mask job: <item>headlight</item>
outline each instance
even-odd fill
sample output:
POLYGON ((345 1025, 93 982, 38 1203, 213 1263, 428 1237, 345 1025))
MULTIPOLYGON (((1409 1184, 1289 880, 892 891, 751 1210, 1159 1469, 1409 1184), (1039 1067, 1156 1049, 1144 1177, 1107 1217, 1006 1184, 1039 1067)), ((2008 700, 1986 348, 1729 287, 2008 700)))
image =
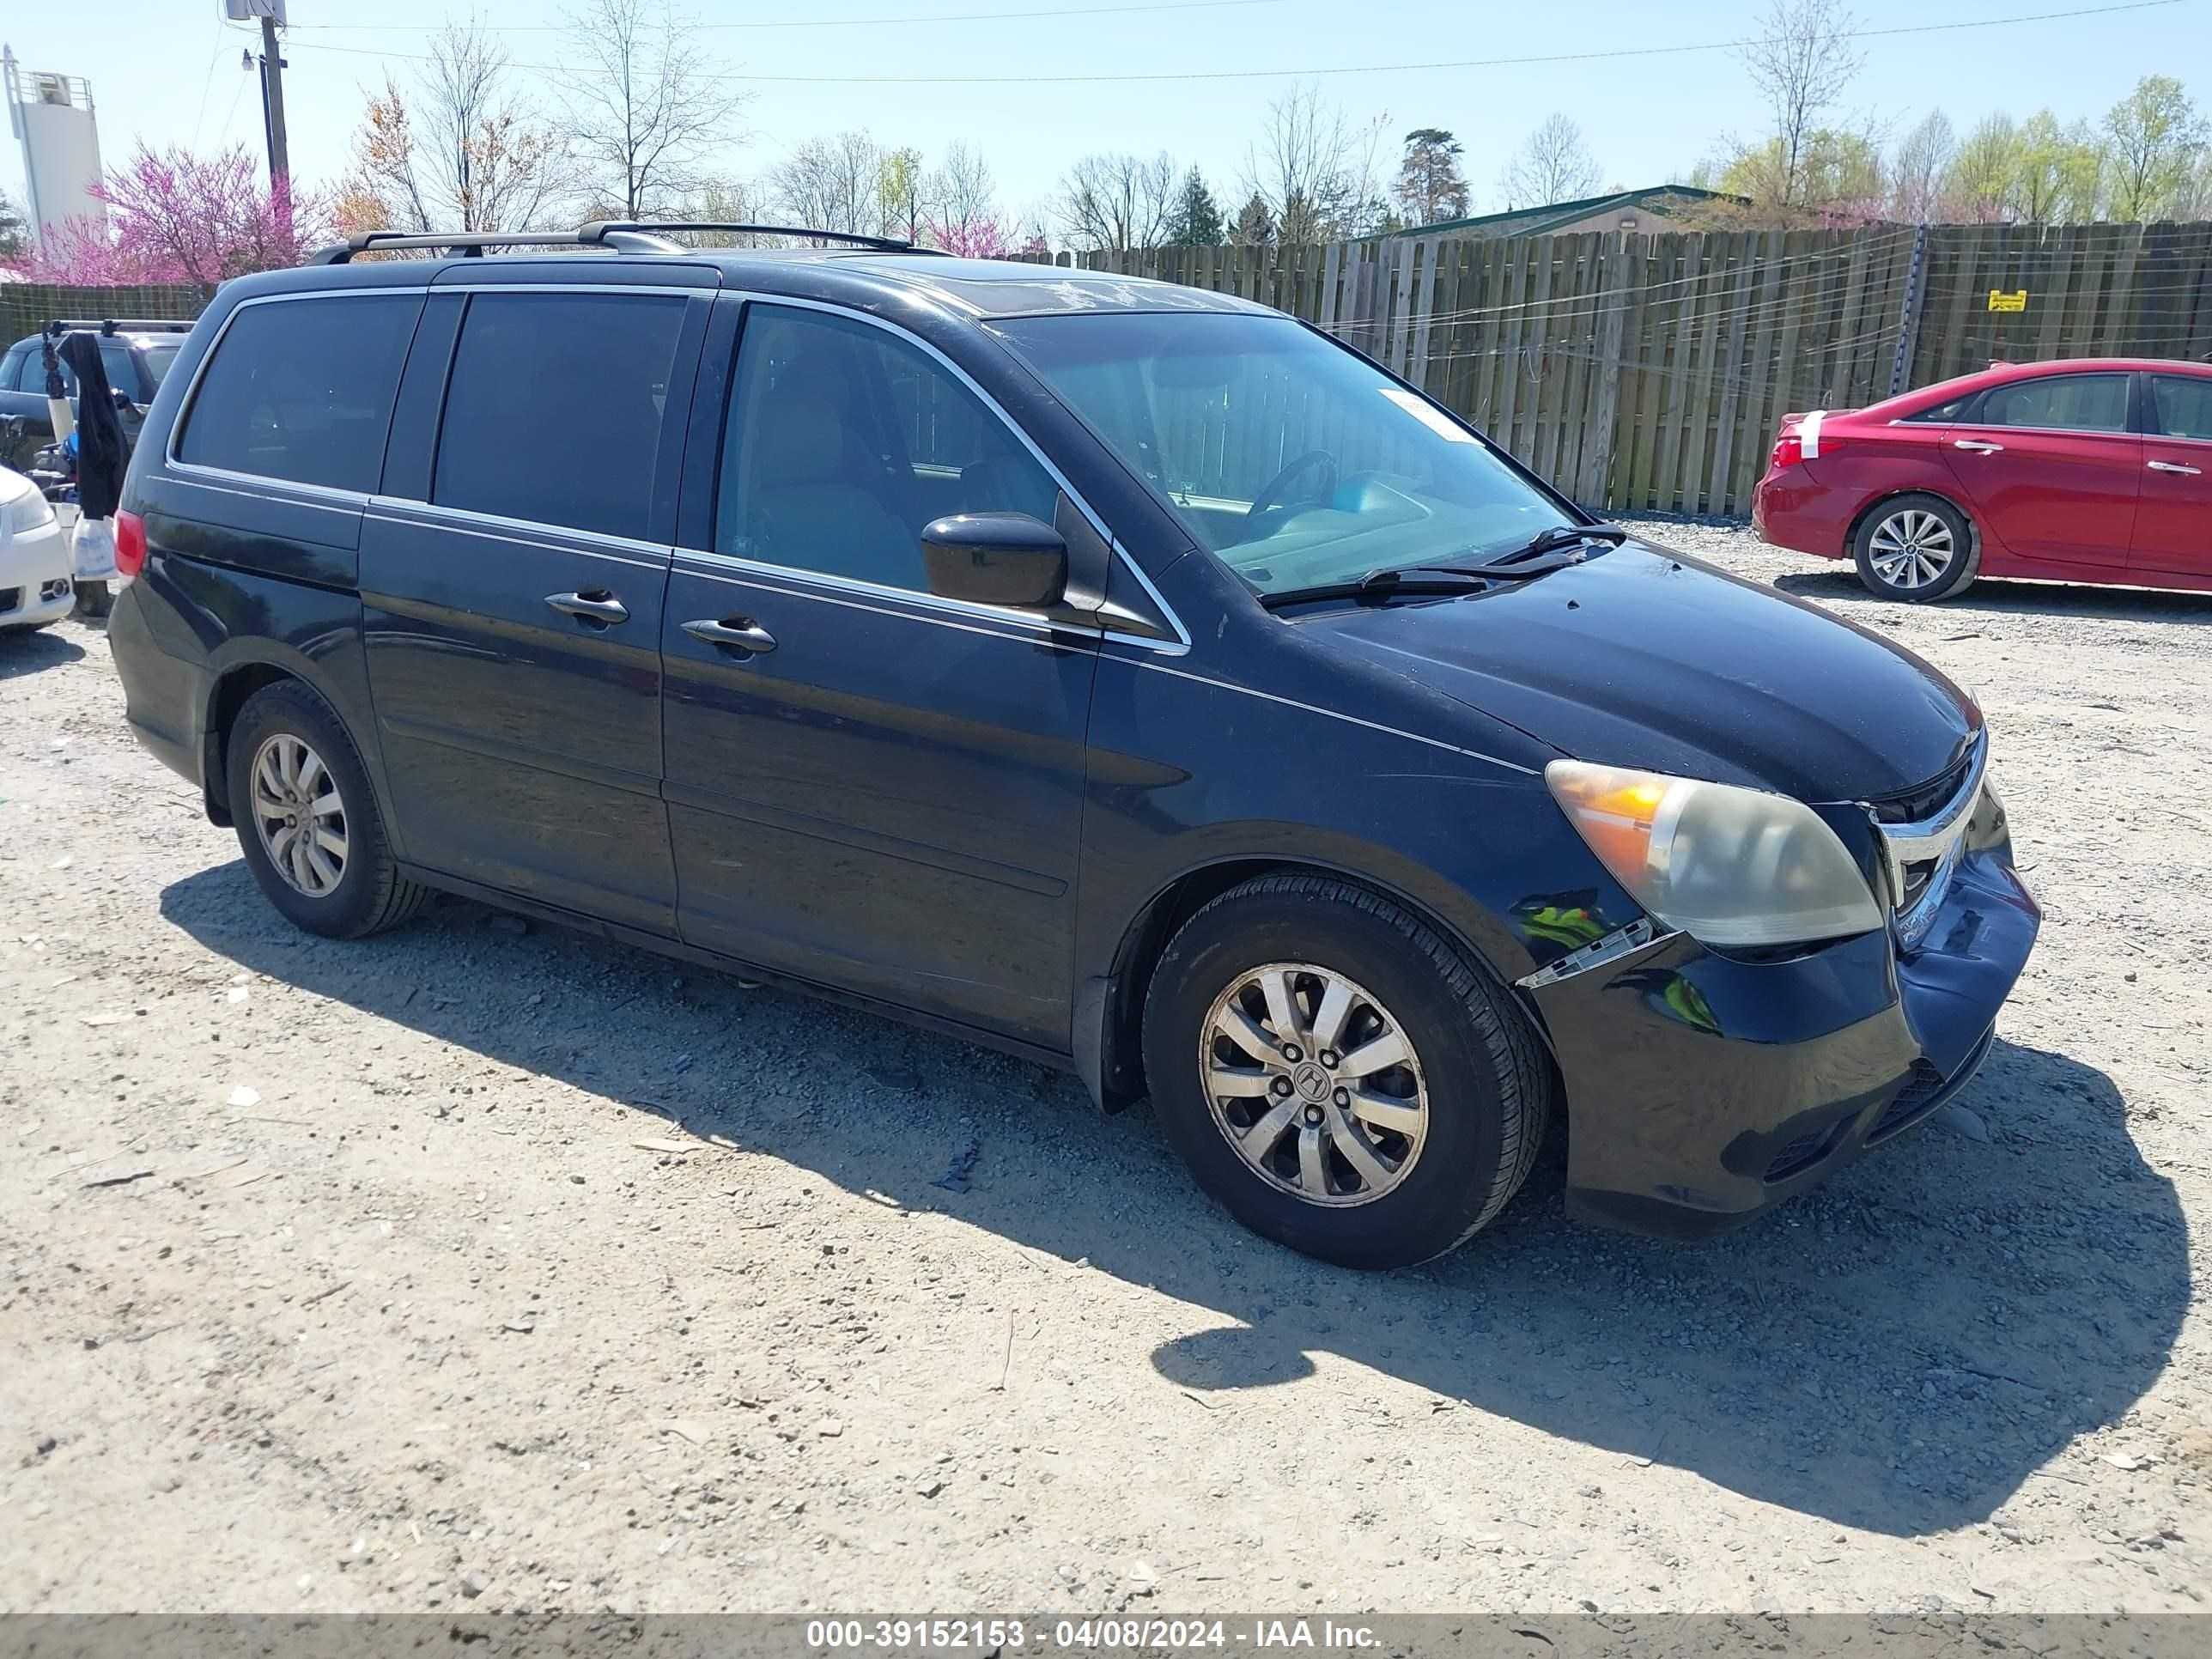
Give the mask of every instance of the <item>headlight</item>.
POLYGON ((19 533, 40 528, 55 519, 55 514, 52 505, 34 489, 8 502, 3 510, 6 522, 11 532, 19 533))
POLYGON ((1606 867, 1656 920, 1713 945, 1753 946, 1804 942, 1867 932, 1882 925, 1882 915, 1866 879, 1833 831, 1805 805, 1780 795, 1714 783, 1562 759, 1546 767, 1547 785, 1574 827, 1606 867))

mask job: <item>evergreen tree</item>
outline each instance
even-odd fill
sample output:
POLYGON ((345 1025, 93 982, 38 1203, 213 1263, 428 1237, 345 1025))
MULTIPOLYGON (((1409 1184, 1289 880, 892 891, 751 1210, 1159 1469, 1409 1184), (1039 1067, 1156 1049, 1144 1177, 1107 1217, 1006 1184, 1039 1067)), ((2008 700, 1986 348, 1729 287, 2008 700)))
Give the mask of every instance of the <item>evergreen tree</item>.
POLYGON ((1273 245, 1276 238, 1276 228, 1273 216, 1264 198, 1255 192, 1239 213, 1231 239, 1232 244, 1242 246, 1266 246, 1273 245))
POLYGON ((1418 128, 1406 134, 1403 155, 1393 192, 1404 217, 1402 223, 1416 227, 1466 216, 1470 210, 1470 192, 1458 165, 1463 149, 1449 131, 1434 128, 1418 128))
POLYGON ((1186 173, 1164 238, 1169 245, 1218 246, 1224 240, 1224 227, 1219 206, 1206 184, 1198 167, 1194 164, 1186 173))

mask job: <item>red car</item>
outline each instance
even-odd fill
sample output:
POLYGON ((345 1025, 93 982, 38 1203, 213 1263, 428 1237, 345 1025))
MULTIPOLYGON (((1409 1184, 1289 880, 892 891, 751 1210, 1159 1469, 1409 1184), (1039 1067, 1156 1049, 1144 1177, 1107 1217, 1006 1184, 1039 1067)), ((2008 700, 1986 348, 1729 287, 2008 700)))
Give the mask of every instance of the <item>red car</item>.
POLYGON ((1831 558, 1853 558, 1863 585, 1885 599, 1928 602, 1959 592, 1979 574, 2178 588, 2212 589, 2212 364, 2156 360, 2086 359, 1991 368, 1856 410, 1787 415, 1753 499, 1753 527, 1771 544, 1831 558))

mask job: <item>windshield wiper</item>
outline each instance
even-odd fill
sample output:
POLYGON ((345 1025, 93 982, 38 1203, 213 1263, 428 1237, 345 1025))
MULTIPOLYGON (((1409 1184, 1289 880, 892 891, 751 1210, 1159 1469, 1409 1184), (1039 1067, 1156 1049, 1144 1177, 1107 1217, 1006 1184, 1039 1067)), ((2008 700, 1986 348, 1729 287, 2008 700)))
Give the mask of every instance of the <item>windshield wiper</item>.
POLYGON ((1261 592, 1257 598, 1263 607, 1272 611, 1289 605, 1338 599, 1376 600, 1401 597, 1459 594, 1485 591, 1490 586, 1492 575, 1479 569, 1449 567, 1386 567, 1369 571, 1359 578, 1261 592))
MULTIPOLYGON (((1583 526, 1557 525, 1540 532, 1520 548, 1506 553, 1481 568, 1494 570, 1510 568, 1522 561, 1536 560, 1546 555, 1578 547, 1591 541, 1602 541, 1616 546, 1629 538, 1630 532, 1618 526, 1601 523, 1583 526)), ((1568 559, 1564 563, 1579 562, 1579 559, 1568 559)), ((1560 568, 1555 564, 1546 568, 1560 568)))

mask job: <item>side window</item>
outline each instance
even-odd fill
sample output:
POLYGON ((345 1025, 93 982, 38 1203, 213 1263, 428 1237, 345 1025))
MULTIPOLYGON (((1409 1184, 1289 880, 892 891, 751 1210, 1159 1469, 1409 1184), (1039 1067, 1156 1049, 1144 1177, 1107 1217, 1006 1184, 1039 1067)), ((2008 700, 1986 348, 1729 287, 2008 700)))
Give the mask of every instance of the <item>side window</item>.
POLYGON ((2212 441, 2212 377, 2202 378, 2154 374, 2151 379, 2154 413, 2154 429, 2168 437, 2212 441))
POLYGON ((1986 394, 1977 423, 1986 426, 2006 426, 2120 434, 2126 429, 2128 377, 2124 374, 2082 374, 2052 375, 2001 386, 1986 394))
POLYGON ((28 382, 24 368, 34 354, 29 348, 18 344, 0 359, 0 390, 15 391, 31 391, 34 389, 28 382))
POLYGON ((915 591, 926 589, 919 532, 934 518, 960 512, 1024 512, 1051 523, 1058 494, 1057 484, 993 410, 927 352, 881 328, 813 311, 756 304, 746 313, 725 432, 714 544, 720 552, 805 571, 845 576, 915 591))
MULTIPOLYGON (((15 376, 9 383, 13 388, 44 397, 46 390, 46 376, 42 344, 33 344, 26 349, 21 361, 16 366, 15 376)), ((75 398, 75 375, 65 362, 59 365, 65 388, 65 395, 75 398)))
POLYGON ((432 497, 434 502, 501 516, 639 539, 647 537, 663 415, 687 301, 678 295, 628 293, 613 288, 592 293, 479 293, 471 299, 455 353, 434 467, 432 497))
POLYGON ((122 341, 103 339, 99 347, 103 370, 112 390, 122 392, 135 403, 140 400, 141 392, 138 371, 129 345, 122 341))
POLYGON ((222 333, 195 393, 176 452, 179 460, 281 480, 360 491, 377 489, 397 383, 421 304, 419 295, 364 295, 276 301, 242 306, 222 333))
POLYGON ((1972 399, 1972 393, 1900 417, 1903 422, 1910 423, 1946 423, 1959 419, 1972 399))

